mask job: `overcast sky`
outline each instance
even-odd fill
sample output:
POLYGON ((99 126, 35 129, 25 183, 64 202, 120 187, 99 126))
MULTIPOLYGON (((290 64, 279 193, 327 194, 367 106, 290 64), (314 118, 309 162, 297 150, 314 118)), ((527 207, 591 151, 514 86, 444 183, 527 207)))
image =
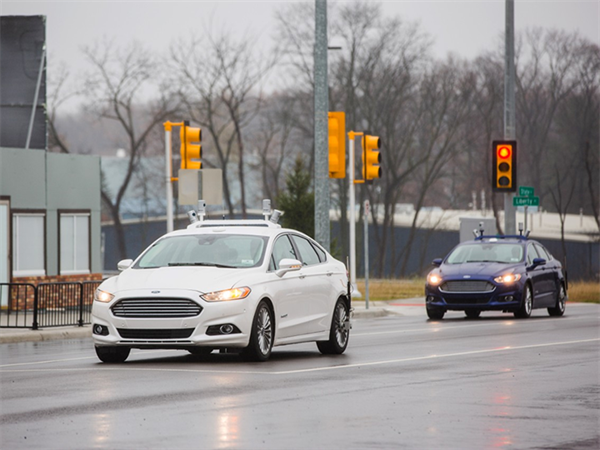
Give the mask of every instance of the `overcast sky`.
MULTIPOLYGON (((287 1, 190 1, 186 2, 166 1, 151 2, 141 1, 78 0, 74 1, 10 1, 0 0, 0 14, 5 15, 47 15, 47 46, 50 62, 65 61, 76 74, 83 66, 80 48, 107 37, 126 42, 136 39, 159 51, 165 51, 173 39, 189 36, 194 30, 201 31, 208 22, 233 32, 244 31, 260 34, 260 44, 266 48, 271 44, 275 26, 274 13, 287 1)), ((437 1, 388 1, 381 2, 386 16, 399 16, 404 20, 419 22, 422 29, 434 39, 433 54, 444 58, 449 52, 472 59, 484 50, 493 48, 504 29, 505 0, 437 1)), ((598 43, 600 14, 599 0, 578 1, 574 0, 548 1, 515 0, 515 25, 517 31, 533 26, 552 27, 572 31, 578 30, 582 35, 598 43)))

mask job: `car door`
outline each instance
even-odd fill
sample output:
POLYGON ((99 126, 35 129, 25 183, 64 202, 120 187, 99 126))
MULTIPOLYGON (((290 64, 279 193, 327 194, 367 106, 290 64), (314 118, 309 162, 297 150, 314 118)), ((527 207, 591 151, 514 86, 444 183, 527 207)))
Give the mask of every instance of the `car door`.
POLYGON ((276 321, 277 330, 276 335, 277 339, 282 338, 288 338, 294 336, 308 333, 308 328, 306 322, 306 316, 303 291, 304 287, 302 270, 298 271, 291 271, 280 277, 274 272, 279 268, 279 262, 283 259, 300 259, 292 243, 288 234, 282 234, 276 238, 270 257, 270 269, 271 275, 270 290, 275 306, 277 316, 276 321))
POLYGON ((544 265, 539 265, 532 268, 533 262, 534 259, 544 257, 538 255, 537 251, 532 243, 529 243, 527 247, 527 264, 530 269, 528 271, 530 279, 532 284, 534 307, 540 307, 543 303, 544 305, 547 287, 544 286, 547 280, 545 279, 546 275, 544 265))
POLYGON ((298 235, 292 234, 291 238, 300 256, 303 265, 300 278, 302 282, 303 300, 303 310, 307 317, 307 328, 310 333, 323 331, 328 329, 330 324, 329 318, 333 308, 333 298, 335 294, 332 292, 331 279, 331 271, 328 272, 328 267, 326 263, 322 261, 314 247, 308 239, 298 235))
POLYGON ((542 268, 543 274, 543 292, 540 299, 541 301, 538 306, 552 307, 555 303, 557 292, 558 283, 557 282, 558 278, 557 271, 556 262, 541 244, 535 243, 534 244, 536 251, 540 258, 544 258, 547 262, 542 268))

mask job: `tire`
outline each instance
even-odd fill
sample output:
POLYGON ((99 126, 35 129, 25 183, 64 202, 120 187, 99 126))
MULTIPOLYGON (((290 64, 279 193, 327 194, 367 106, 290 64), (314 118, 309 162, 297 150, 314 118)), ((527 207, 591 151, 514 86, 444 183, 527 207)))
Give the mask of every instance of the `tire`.
POLYGON ((523 296, 520 308, 514 312, 514 316, 517 318, 525 319, 530 317, 532 312, 533 306, 533 298, 531 290, 531 287, 527 284, 523 293, 523 296))
POLYGON ((561 282, 560 284, 559 290, 557 295, 556 306, 552 308, 547 309, 550 316, 554 316, 556 317, 563 316, 566 308, 566 294, 564 286, 561 282))
POLYGON ((466 317, 469 319, 476 319, 480 317, 481 311, 479 310, 465 310, 466 317))
POLYGON ((242 358, 249 361, 256 361, 260 362, 268 360, 272 350, 274 338, 273 319, 273 314, 267 303, 263 300, 259 304, 256 310, 252 325, 249 345, 241 351, 242 358))
POLYGON ((322 354, 342 354, 346 350, 349 340, 349 331, 346 327, 346 322, 349 317, 349 313, 347 305, 345 301, 339 298, 334 308, 328 341, 317 341, 317 347, 322 354))
POLYGON ((130 348, 126 347, 118 347, 96 346, 95 349, 97 355, 100 360, 105 363, 123 363, 128 357, 130 353, 130 348))
POLYGON ((437 308, 426 307, 427 314, 430 320, 442 320, 444 316, 445 312, 445 310, 437 308))

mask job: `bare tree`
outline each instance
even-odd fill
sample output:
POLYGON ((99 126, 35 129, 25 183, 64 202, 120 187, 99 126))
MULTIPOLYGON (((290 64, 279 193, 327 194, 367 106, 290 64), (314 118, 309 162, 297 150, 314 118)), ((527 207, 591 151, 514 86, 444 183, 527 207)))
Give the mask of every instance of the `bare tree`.
POLYGON ((435 65, 422 79, 419 99, 420 107, 423 112, 416 136, 423 160, 414 174, 419 186, 415 208, 415 212, 406 244, 403 249, 402 262, 400 274, 405 276, 415 236, 420 212, 428 192, 443 177, 450 175, 449 171, 450 163, 460 150, 459 133, 463 126, 468 113, 473 94, 470 88, 470 74, 457 62, 451 59, 447 63, 435 65))
POLYGON ((57 123, 59 110, 64 104, 75 97, 79 94, 77 90, 73 85, 69 83, 70 74, 65 64, 61 64, 57 67, 50 67, 54 70, 49 70, 48 83, 48 111, 47 116, 49 129, 48 144, 49 150, 62 153, 70 153, 69 145, 65 138, 64 133, 60 131, 57 123))
POLYGON ((256 149, 259 158, 250 168, 261 172, 263 193, 264 198, 276 199, 280 194, 283 171, 293 159, 292 155, 298 152, 298 133, 296 128, 296 116, 298 99, 293 96, 275 93, 270 96, 265 106, 258 117, 258 122, 249 131, 250 141, 256 149))
POLYGON ((130 184, 134 173, 147 149, 152 145, 149 138, 152 131, 177 111, 178 105, 174 103, 166 85, 160 85, 157 76, 159 66, 151 54, 138 43, 134 43, 124 48, 116 47, 111 41, 84 48, 84 54, 92 68, 86 80, 85 87, 86 109, 87 113, 100 119, 105 119, 116 122, 119 126, 119 135, 115 137, 119 147, 127 150, 127 167, 125 175, 116 192, 108 192, 103 188, 101 195, 104 204, 108 209, 114 224, 120 258, 126 258, 126 245, 124 231, 121 219, 121 208, 123 199, 130 184), (154 100, 142 101, 152 87, 158 91, 154 93, 154 100))
POLYGON ((578 42, 577 35, 556 31, 545 32, 541 29, 533 29, 526 33, 518 55, 516 85, 518 137, 521 143, 522 151, 519 158, 522 166, 529 169, 519 181, 529 183, 538 188, 541 203, 548 192, 549 186, 544 182, 546 173, 552 171, 551 161, 545 156, 552 145, 552 129, 556 114, 561 104, 573 91, 578 83, 574 75, 578 42))
POLYGON ((228 165, 234 156, 237 160, 237 172, 240 189, 240 206, 243 216, 246 217, 245 146, 245 129, 259 111, 262 105, 261 84, 276 62, 276 54, 265 58, 254 51, 256 38, 247 36, 237 41, 225 34, 216 36, 211 34, 204 42, 194 38, 187 43, 180 43, 173 45, 171 50, 173 66, 181 83, 180 95, 186 107, 186 111, 189 116, 207 130, 217 153, 218 162, 207 160, 210 165, 223 168, 225 198, 231 215, 235 211, 231 196, 231 187, 228 175, 228 165))
POLYGON ((600 90, 600 46, 582 41, 579 49, 576 68, 578 84, 574 91, 562 104, 557 115, 556 134, 558 145, 557 154, 552 156, 557 160, 578 161, 576 173, 581 175, 576 177, 579 181, 579 191, 576 196, 577 206, 592 213, 600 232, 599 203, 599 179, 600 175, 599 152, 600 90))

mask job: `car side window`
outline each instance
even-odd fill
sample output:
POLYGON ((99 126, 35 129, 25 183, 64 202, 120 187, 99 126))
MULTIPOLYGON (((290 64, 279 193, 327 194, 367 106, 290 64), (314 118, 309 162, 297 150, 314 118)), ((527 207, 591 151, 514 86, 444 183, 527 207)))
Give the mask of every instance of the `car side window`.
POLYGON ((311 244, 308 240, 302 237, 295 235, 291 235, 292 239, 299 251, 303 265, 312 265, 319 264, 320 262, 319 256, 311 244))
POLYGON ((288 258, 295 259, 299 259, 289 238, 288 235, 283 235, 278 237, 274 245, 272 255, 272 262, 275 270, 279 268, 279 262, 283 259, 288 258))
POLYGON ((320 262, 325 262, 327 261, 327 257, 325 251, 318 246, 318 245, 313 242, 311 242, 312 245, 316 251, 319 257, 320 262))
POLYGON ((548 261, 550 261, 552 258, 545 248, 543 246, 536 244, 534 244, 536 250, 540 258, 543 258, 547 260, 548 261))
POLYGON ((533 260, 536 258, 538 258, 538 255, 533 244, 529 244, 527 248, 527 261, 528 265, 529 265, 533 264, 533 260))

